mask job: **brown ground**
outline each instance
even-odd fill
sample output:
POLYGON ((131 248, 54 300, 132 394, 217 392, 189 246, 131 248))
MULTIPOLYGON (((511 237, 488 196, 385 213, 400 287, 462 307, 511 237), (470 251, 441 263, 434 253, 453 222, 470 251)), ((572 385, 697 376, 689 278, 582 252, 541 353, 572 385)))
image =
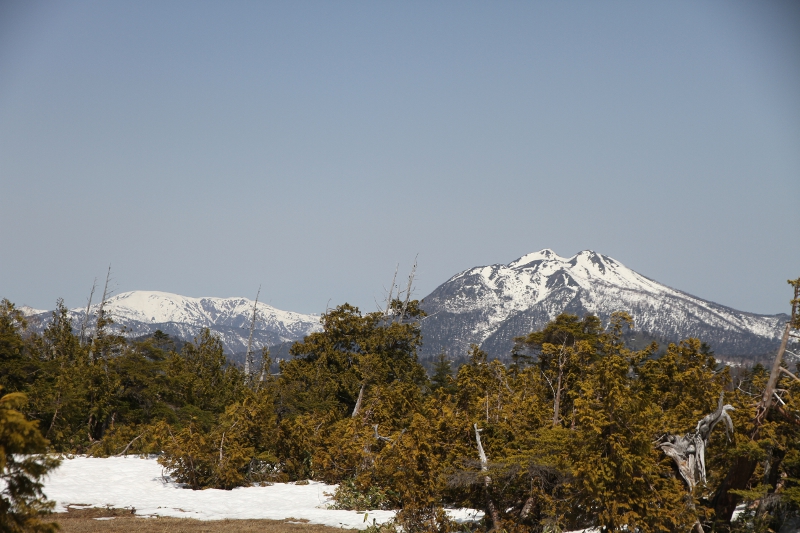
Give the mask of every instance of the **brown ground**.
POLYGON ((59 513, 50 516, 61 526, 62 533, 192 533, 330 533, 346 531, 353 531, 306 523, 300 519, 288 519, 284 521, 260 520, 236 520, 202 521, 190 519, 168 518, 143 518, 132 515, 129 509, 121 509, 90 508, 90 509, 70 509, 68 513, 59 513), (115 517, 111 520, 95 520, 102 517, 115 517))

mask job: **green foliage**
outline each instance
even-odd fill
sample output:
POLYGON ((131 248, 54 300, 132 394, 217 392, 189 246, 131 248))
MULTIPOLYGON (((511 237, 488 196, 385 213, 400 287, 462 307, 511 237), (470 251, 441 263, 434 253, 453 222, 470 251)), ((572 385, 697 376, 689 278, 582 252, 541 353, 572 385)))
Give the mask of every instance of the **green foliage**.
POLYGON ((337 509, 399 509, 393 524, 371 527, 376 531, 459 531, 443 510, 447 506, 484 509, 484 522, 467 526, 473 531, 541 532, 596 527, 610 531, 689 531, 697 521, 710 524, 713 494, 735 461, 745 458, 758 464, 745 489, 737 492, 750 509, 733 528, 776 528, 779 521, 800 514, 800 383, 785 375, 779 380, 780 409, 772 410, 753 439, 754 404, 769 375, 763 367, 732 370, 719 364, 708 347, 694 338, 660 349, 654 344, 637 351, 625 345, 632 323, 627 314, 615 314, 606 329, 595 316, 560 315, 541 330, 516 339, 511 366, 492 360, 476 344, 454 358, 466 362, 456 370, 442 353, 429 380, 416 355, 421 342, 419 302, 392 301, 388 313, 364 313, 345 303, 321 316, 323 329, 291 347, 292 359, 280 362, 280 374, 253 383, 226 361, 221 342, 207 330, 180 348, 164 333, 129 344, 101 329, 93 352, 76 337, 62 301, 42 336, 27 331, 24 317, 7 300, 0 303, 0 383, 10 391, 27 393, 30 402, 13 404, 42 428, 38 450, 48 437, 52 450, 101 456, 125 453, 153 453, 176 480, 192 488, 229 488, 256 483, 315 480, 340 484, 334 496, 337 509), (733 406, 734 436, 716 430, 706 450, 707 481, 689 493, 672 463, 653 443, 666 433, 679 434, 692 430, 700 419, 714 410, 722 391, 733 406), (477 424, 487 461, 481 463, 475 432, 477 424))
POLYGON ((632 321, 626 314, 614 314, 608 332, 601 337, 600 356, 578 383, 579 393, 575 401, 576 428, 570 454, 576 481, 578 507, 591 524, 615 531, 626 527, 645 532, 689 530, 697 518, 692 501, 686 501, 684 486, 674 477, 670 477, 671 467, 659 463, 663 456, 653 447, 653 437, 662 431, 662 413, 640 376, 655 348, 637 352, 629 351, 621 342, 622 334, 632 321))
POLYGON ((291 479, 312 477, 335 483, 350 479, 357 479, 362 471, 371 467, 376 453, 374 433, 376 423, 382 433, 393 434, 406 426, 423 401, 423 387, 427 382, 425 371, 417 361, 416 350, 422 340, 416 318, 421 315, 416 302, 410 302, 401 318, 399 303, 395 302, 397 314, 371 313, 363 316, 357 308, 345 304, 329 311, 322 318, 323 331, 312 334, 291 348, 292 360, 280 362, 281 374, 275 383, 276 410, 281 436, 278 455, 291 479), (359 412, 353 415, 360 397, 359 412))
POLYGON ((31 379, 36 370, 35 362, 30 359, 27 352, 27 348, 20 332, 26 329, 27 323, 21 311, 17 310, 13 304, 4 298, 0 303, 0 385, 11 391, 19 391, 24 390, 25 386, 31 379))
POLYGON ((451 533, 459 530, 458 524, 447 516, 446 511, 441 506, 425 507, 406 506, 397 513, 394 521, 400 531, 412 533, 451 533))
POLYGON ((167 434, 163 439, 163 453, 158 460, 174 477, 178 482, 187 484, 194 489, 209 487, 229 489, 251 483, 271 481, 275 479, 276 459, 269 447, 269 437, 273 429, 273 421, 265 407, 269 400, 266 396, 250 392, 244 399, 229 406, 211 431, 205 431, 192 420, 178 432, 165 425, 163 429, 167 434))
POLYGON ((800 442, 799 444, 788 451, 783 462, 783 466, 787 475, 784 481, 783 496, 795 509, 800 509, 800 442))
POLYGON ((501 524, 492 524, 496 528, 538 531, 544 523, 559 522, 569 506, 564 505, 569 474, 564 452, 567 443, 565 431, 552 427, 551 399, 545 399, 544 390, 547 386, 537 366, 507 368, 498 361, 487 362, 485 353, 474 345, 470 350, 468 363, 460 368, 456 379, 458 392, 454 397, 454 425, 461 430, 454 436, 460 443, 449 455, 452 466, 448 469, 448 495, 460 505, 481 508, 489 515, 487 504, 490 499, 497 509, 501 524), (483 472, 478 457, 473 429, 475 422, 482 428, 482 442, 489 459, 488 472, 483 472), (485 483, 487 473, 492 481, 487 490, 485 483))
MULTIPOLYGON (((356 404, 362 385, 367 389, 397 382, 411 383, 419 385, 426 381, 425 371, 417 361, 416 349, 421 344, 421 336, 417 322, 397 321, 391 314, 388 318, 382 313, 372 313, 362 316, 357 308, 344 304, 326 313, 321 319, 323 331, 309 335, 305 340, 292 346, 290 352, 294 359, 281 362, 281 382, 286 403, 282 407, 291 414, 315 411, 330 411, 341 417, 351 414, 356 404)), ((408 310, 420 314, 413 301, 408 310)))
POLYGON ((170 371, 182 370, 173 381, 183 388, 178 390, 178 397, 189 398, 201 404, 187 403, 178 413, 184 417, 191 417, 175 432, 168 424, 162 424, 159 432, 163 446, 159 461, 180 483, 185 483, 194 489, 209 487, 228 489, 255 482, 273 481, 277 476, 272 435, 276 434, 276 419, 271 388, 265 387, 254 390, 244 387, 244 377, 237 369, 220 365, 221 347, 218 340, 204 333, 196 345, 187 345, 184 350, 187 359, 182 362, 176 354, 171 361, 170 371), (212 400, 209 393, 217 388, 233 400, 221 413, 215 416, 214 410, 225 404, 222 400, 212 400))
POLYGON ((40 532, 53 532, 57 530, 57 524, 43 522, 41 517, 52 509, 52 502, 47 502, 42 491, 42 479, 48 471, 56 467, 60 461, 44 454, 48 443, 41 434, 35 421, 26 420, 24 416, 19 410, 26 402, 25 396, 18 392, 0 396, 0 482, 5 486, 0 496, 0 532, 5 533, 40 532))
MULTIPOLYGON (((173 352, 168 356, 166 363, 166 378, 170 385, 169 398, 172 404, 193 406, 185 412, 179 411, 178 416, 188 420, 193 416, 198 417, 198 412, 209 413, 220 413, 242 393, 244 380, 241 371, 227 363, 221 341, 206 328, 193 343, 187 343, 180 354, 173 352)), ((213 417, 208 417, 207 422, 213 417)))
POLYGON ((393 508, 391 496, 379 488, 375 487, 369 487, 363 491, 358 488, 353 480, 344 480, 337 487, 332 496, 335 503, 328 506, 332 509, 343 510, 355 510, 359 511, 389 509, 393 508))
POLYGON ((431 389, 434 391, 441 389, 451 394, 455 392, 455 385, 453 377, 453 371, 451 361, 447 358, 445 353, 441 352, 434 363, 433 372, 431 379, 431 389))

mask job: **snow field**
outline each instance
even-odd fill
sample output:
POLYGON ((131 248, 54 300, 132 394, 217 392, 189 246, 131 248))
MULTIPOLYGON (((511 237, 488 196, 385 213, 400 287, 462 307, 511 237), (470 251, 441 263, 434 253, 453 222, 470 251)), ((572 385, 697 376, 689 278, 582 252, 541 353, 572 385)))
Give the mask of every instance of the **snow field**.
MULTIPOLYGON (((378 510, 365 512, 326 509, 337 486, 312 481, 305 485, 281 483, 263 487, 255 486, 238 488, 230 491, 211 489, 194 491, 182 487, 169 479, 155 459, 130 456, 105 458, 76 457, 63 460, 61 466, 49 475, 45 482, 44 492, 49 499, 56 502, 55 512, 65 512, 68 506, 127 508, 135 509, 135 515, 189 518, 201 520, 240 519, 262 519, 281 520, 289 518, 305 519, 314 524, 356 529, 364 529, 375 521, 381 524, 394 517, 394 512, 378 510)), ((473 510, 449 510, 450 516, 460 521, 472 519, 477 513, 473 510)))
MULTIPOLYGON (((282 520, 290 518, 305 519, 314 524, 353 529, 364 529, 374 522, 385 523, 394 516, 394 512, 378 510, 363 512, 326 509, 337 486, 312 481, 307 485, 280 483, 264 487, 244 487, 228 491, 213 489, 195 491, 184 488, 169 479, 155 459, 134 457, 91 458, 78 456, 70 459, 64 459, 59 467, 46 478, 44 491, 48 498, 56 502, 55 512, 66 512, 68 506, 79 508, 104 507, 135 509, 135 515, 146 517, 162 516, 206 520, 239 519, 261 519, 282 520)), ((449 515, 459 522, 482 517, 482 512, 469 509, 448 510, 449 515)), ((566 533, 599 533, 598 529, 590 528, 566 533)), ((744 505, 739 505, 734 514, 734 519, 745 509, 744 505)))

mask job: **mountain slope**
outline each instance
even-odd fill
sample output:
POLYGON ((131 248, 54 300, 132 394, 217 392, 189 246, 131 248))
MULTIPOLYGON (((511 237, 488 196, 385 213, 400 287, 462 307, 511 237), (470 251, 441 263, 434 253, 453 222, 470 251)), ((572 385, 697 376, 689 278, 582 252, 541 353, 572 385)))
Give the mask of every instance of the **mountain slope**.
MULTIPOLYGON (((221 298, 207 297, 195 298, 157 291, 131 291, 114 296, 107 301, 105 311, 114 321, 113 330, 127 337, 136 337, 151 334, 158 329, 180 339, 189 340, 198 335, 204 328, 208 328, 222 339, 227 352, 234 353, 246 351, 254 301, 244 298, 221 298)), ((308 315, 280 310, 259 301, 257 308, 257 319, 253 337, 255 346, 269 346, 302 339, 305 335, 321 329, 318 315, 308 315)), ((73 319, 74 328, 78 330, 86 314, 84 309, 72 309, 69 316, 73 319)), ((100 304, 95 304, 90 308, 88 326, 93 326, 100 304)), ((49 318, 49 312, 34 314, 33 318, 40 318, 42 323, 49 318)))
POLYGON ((472 268, 454 276, 425 298, 422 307, 429 315, 423 322, 423 357, 433 356, 443 349, 451 356, 463 355, 470 344, 476 343, 493 356, 506 356, 511 352, 514 337, 539 329, 562 312, 580 315, 591 313, 606 321, 614 311, 627 311, 634 319, 636 329, 657 337, 674 340, 695 336, 709 343, 719 355, 752 356, 767 353, 777 345, 787 315, 758 315, 739 311, 675 290, 643 276, 609 257, 590 251, 583 251, 569 258, 560 257, 551 250, 545 249, 524 256, 508 264, 472 268))

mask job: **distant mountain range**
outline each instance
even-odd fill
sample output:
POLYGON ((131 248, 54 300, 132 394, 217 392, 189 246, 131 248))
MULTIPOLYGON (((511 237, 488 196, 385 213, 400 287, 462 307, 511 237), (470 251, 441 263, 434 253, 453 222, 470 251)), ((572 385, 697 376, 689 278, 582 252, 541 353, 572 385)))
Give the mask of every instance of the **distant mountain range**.
MULTIPOLYGON (((583 315, 591 312, 606 322, 614 311, 626 311, 634 318, 635 328, 651 338, 672 341, 695 336, 709 344, 718 355, 751 359, 771 353, 777 348, 788 314, 761 315, 739 311, 673 289, 643 276, 609 257, 590 251, 583 251, 569 258, 561 257, 551 250, 546 249, 524 256, 510 263, 471 268, 455 275, 423 299, 422 307, 429 315, 422 320, 423 346, 420 354, 423 359, 434 357, 443 350, 451 359, 465 355, 470 344, 478 344, 493 357, 509 356, 515 337, 539 329, 562 312, 583 315)), ((228 353, 238 360, 246 349, 254 302, 246 298, 194 298, 153 291, 133 291, 116 295, 107 301, 106 310, 114 321, 114 329, 129 338, 151 335, 158 329, 180 340, 191 340, 207 327, 220 337, 228 353)), ((274 355, 285 357, 288 345, 321 328, 318 316, 283 311, 259 302, 253 341, 256 347, 275 346, 274 355)), ((23 308, 33 327, 41 331, 50 317, 50 312, 23 308)), ((86 308, 69 311, 77 331, 84 319, 86 308)), ((90 310, 90 330, 99 306, 95 303, 90 310)))
MULTIPOLYGON (((220 337, 228 353, 246 352, 253 311, 254 301, 244 298, 187 297, 169 293, 152 291, 130 291, 113 296, 106 302, 105 311, 114 321, 112 330, 129 338, 145 336, 160 330, 178 339, 191 340, 207 328, 220 337)), ((319 316, 282 311, 259 301, 253 339, 254 347, 271 346, 298 340, 312 332, 321 330, 319 316)), ((25 312, 31 322, 38 322, 40 330, 50 317, 51 312, 25 308, 25 312)), ((84 320, 86 309, 70 309, 70 316, 77 331, 84 320)), ((99 303, 90 307, 90 330, 94 325, 99 303)))
POLYGON ((606 322, 614 311, 626 311, 633 317, 636 329, 658 339, 673 341, 695 336, 706 342, 720 355, 751 358, 773 352, 777 348, 788 314, 761 315, 739 311, 673 289, 643 276, 609 257, 587 250, 568 258, 561 257, 551 250, 545 249, 524 256, 510 263, 471 268, 455 275, 425 298, 422 307, 428 314, 422 324, 424 344, 421 355, 427 358, 444 351, 452 358, 464 354, 471 343, 478 344, 493 357, 507 356, 513 347, 513 338, 541 328, 560 313, 595 314, 606 322))

